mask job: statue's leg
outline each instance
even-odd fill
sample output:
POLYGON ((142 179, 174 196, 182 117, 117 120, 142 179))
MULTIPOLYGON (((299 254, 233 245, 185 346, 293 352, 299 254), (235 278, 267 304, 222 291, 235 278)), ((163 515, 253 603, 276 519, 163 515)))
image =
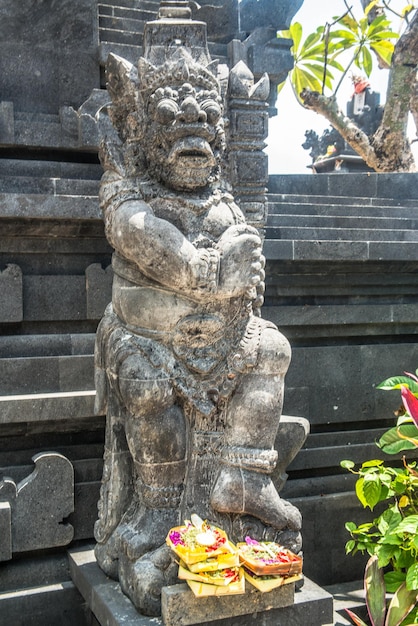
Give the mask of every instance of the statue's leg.
POLYGON ((269 475, 273 471, 277 461, 277 451, 273 448, 283 405, 284 377, 289 365, 291 352, 289 342, 276 329, 267 327, 262 331, 257 362, 250 372, 244 375, 230 400, 227 408, 225 433, 220 468, 211 494, 211 505, 216 511, 251 515, 278 530, 289 529, 299 531, 301 526, 301 516, 297 509, 280 498, 269 475))
POLYGON ((119 531, 122 543, 129 558, 135 559, 164 543, 167 532, 178 523, 179 511, 185 473, 186 445, 186 426, 183 412, 177 404, 172 382, 162 370, 155 368, 142 355, 131 355, 121 364, 118 374, 119 390, 126 408, 125 432, 134 467, 134 498, 120 525, 119 531))

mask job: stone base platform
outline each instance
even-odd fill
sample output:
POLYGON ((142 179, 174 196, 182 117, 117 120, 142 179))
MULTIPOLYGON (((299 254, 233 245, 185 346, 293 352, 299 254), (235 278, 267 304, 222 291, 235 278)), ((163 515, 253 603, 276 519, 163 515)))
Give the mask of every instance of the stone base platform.
POLYGON ((263 594, 254 589, 248 590, 246 594, 226 597, 196 598, 185 583, 164 588, 162 596, 163 616, 151 618, 139 614, 131 602, 121 591, 118 583, 110 579, 101 571, 96 562, 93 547, 85 547, 69 550, 70 573, 73 581, 101 626, 188 626, 209 624, 215 626, 298 626, 331 626, 333 622, 333 597, 307 578, 302 589, 295 592, 293 584, 263 594))

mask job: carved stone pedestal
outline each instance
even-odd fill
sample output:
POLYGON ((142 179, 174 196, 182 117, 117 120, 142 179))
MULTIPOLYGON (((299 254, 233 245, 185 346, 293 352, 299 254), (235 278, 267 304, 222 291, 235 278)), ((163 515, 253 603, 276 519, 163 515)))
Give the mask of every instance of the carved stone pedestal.
POLYGON ((186 626, 210 624, 212 626, 251 626, 259 624, 265 626, 332 626, 333 622, 333 597, 307 578, 302 589, 295 591, 294 585, 290 584, 266 594, 250 589, 243 595, 225 597, 195 598, 185 583, 162 588, 162 617, 148 617, 140 615, 129 599, 122 592, 118 583, 107 577, 97 565, 92 547, 80 548, 69 551, 70 571, 73 580, 100 626, 159 626, 186 626))

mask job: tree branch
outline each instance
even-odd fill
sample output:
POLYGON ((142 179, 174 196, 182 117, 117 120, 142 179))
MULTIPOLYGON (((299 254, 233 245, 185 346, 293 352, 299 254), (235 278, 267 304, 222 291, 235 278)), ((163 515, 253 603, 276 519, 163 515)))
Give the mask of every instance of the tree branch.
POLYGON ((387 171, 380 169, 379 161, 372 146, 368 136, 351 120, 339 109, 335 97, 328 97, 304 88, 300 95, 305 107, 312 110, 326 118, 330 123, 341 135, 346 141, 363 159, 369 166, 376 171, 387 171))

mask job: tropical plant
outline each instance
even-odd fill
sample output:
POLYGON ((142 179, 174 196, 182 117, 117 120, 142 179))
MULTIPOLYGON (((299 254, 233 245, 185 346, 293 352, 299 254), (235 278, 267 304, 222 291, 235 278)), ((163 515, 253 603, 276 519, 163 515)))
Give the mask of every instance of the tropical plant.
MULTIPOLYGON (((364 584, 365 598, 367 610, 370 620, 372 626, 399 626, 411 612, 416 602, 416 592, 407 589, 405 583, 398 588, 391 599, 389 605, 386 607, 386 593, 383 575, 383 571, 378 565, 378 560, 376 556, 372 556, 368 561, 365 569, 364 584)), ((368 626, 365 622, 349 609, 345 609, 353 621, 356 626, 368 626)))
POLYGON ((356 17, 351 6, 344 0, 346 11, 342 15, 334 17, 332 22, 319 27, 304 39, 302 25, 296 21, 287 31, 278 34, 293 39, 294 68, 288 75, 299 104, 325 117, 355 151, 376 171, 414 171, 415 164, 407 134, 408 118, 410 111, 418 128, 418 85, 417 78, 418 56, 418 7, 413 3, 408 3, 397 17, 401 20, 400 36, 393 28, 385 13, 391 11, 391 0, 361 0, 363 11, 362 17, 356 17), (363 131, 339 109, 336 98, 339 87, 349 71, 355 66, 369 77, 374 65, 375 58, 379 67, 390 69, 390 76, 383 118, 377 131, 370 137, 363 131))
MULTIPOLYGON (((355 487, 356 494, 362 505, 373 511, 378 504, 386 503, 386 507, 373 521, 357 525, 353 522, 346 522, 346 529, 351 533, 351 538, 346 545, 346 553, 366 552, 375 558, 377 568, 387 568, 383 578, 388 592, 400 593, 399 597, 409 597, 408 592, 418 598, 418 474, 416 461, 407 462, 404 456, 401 467, 387 467, 382 460, 373 460, 363 463, 357 471, 352 461, 342 461, 341 466, 358 476, 355 487)), ((416 374, 405 373, 405 375, 390 378, 377 385, 380 390, 401 390, 402 406, 396 413, 398 418, 396 426, 383 434, 377 444, 385 453, 392 454, 418 448, 418 379, 416 374)), ((388 621, 387 624, 418 624, 418 609, 416 608, 407 619, 396 622, 388 621)), ((371 624, 385 624, 383 621, 371 624)), ((362 625, 362 621, 354 623, 362 625)))

